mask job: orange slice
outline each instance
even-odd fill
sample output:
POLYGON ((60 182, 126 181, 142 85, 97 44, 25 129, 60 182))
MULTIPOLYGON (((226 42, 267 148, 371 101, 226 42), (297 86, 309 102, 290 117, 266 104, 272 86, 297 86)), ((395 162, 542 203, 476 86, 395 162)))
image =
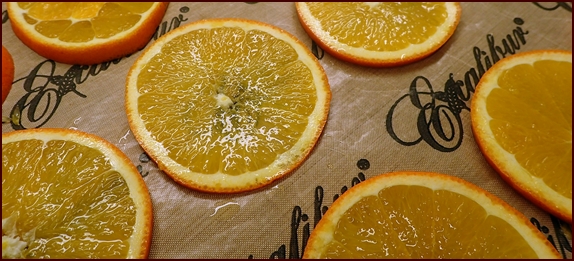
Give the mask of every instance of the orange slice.
POLYGON ((296 8, 301 25, 310 37, 324 50, 336 58, 349 62, 365 66, 382 67, 388 67, 408 64, 422 59, 430 55, 440 48, 451 37, 458 25, 461 14, 460 4, 451 2, 445 3, 434 2, 428 3, 399 2, 395 3, 385 2, 296 2, 296 8))
POLYGON ((477 85, 471 104, 471 119, 474 136, 485 158, 501 176, 505 180, 524 196, 550 213, 570 223, 572 221, 572 51, 546 50, 536 50, 513 55, 500 60, 485 73, 477 85))
POLYGON ((17 37, 25 44, 41 56, 63 63, 92 65, 123 57, 145 47, 155 32, 164 15, 168 5, 167 3, 151 2, 140 3, 98 2, 8 2, 7 9, 13 30, 17 37))
POLYGON ((3 46, 2 47, 2 97, 1 95, 2 101, 2 105, 7 97, 7 96, 11 89, 13 80, 14 80, 14 64, 13 59, 11 55, 7 49, 3 46))
POLYGON ((259 188, 276 180, 298 167, 310 153, 318 140, 327 119, 331 94, 329 85, 323 69, 311 52, 297 39, 282 29, 256 21, 237 19, 209 19, 188 24, 165 35, 148 47, 132 67, 127 78, 126 91, 126 109, 130 127, 143 148, 165 173, 184 186, 206 192, 227 193, 247 191, 259 188))
POLYGON ((422 258, 426 259, 443 258, 461 259, 466 258, 562 258, 549 241, 531 224, 527 218, 506 203, 480 188, 459 178, 437 173, 417 172, 396 172, 381 175, 365 180, 347 191, 333 203, 312 232, 305 249, 303 258, 340 258, 351 259, 374 258, 422 258))
POLYGON ((67 129, 32 129, 2 133, 2 258, 79 258, 83 259, 100 258, 144 258, 148 256, 152 232, 152 209, 151 200, 146 185, 136 168, 122 152, 110 143, 94 135, 67 129))

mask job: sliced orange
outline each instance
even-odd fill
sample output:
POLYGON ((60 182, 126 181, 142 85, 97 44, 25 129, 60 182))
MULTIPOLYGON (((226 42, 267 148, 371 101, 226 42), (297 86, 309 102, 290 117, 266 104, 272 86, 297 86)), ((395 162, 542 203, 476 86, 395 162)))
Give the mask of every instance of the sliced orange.
POLYGON ((2 258, 79 258, 83 259, 100 258, 144 258, 148 256, 152 232, 152 209, 151 200, 146 185, 134 165, 118 148, 99 137, 82 132, 68 129, 32 129, 2 133, 2 258))
POLYGON ((453 2, 441 3, 437 2, 425 3, 401 2, 296 2, 296 8, 301 25, 310 37, 324 50, 336 58, 360 65, 378 67, 387 67, 404 65, 426 58, 444 45, 454 32, 458 25, 461 14, 461 8, 459 3, 453 2))
POLYGON ((381 175, 365 180, 347 191, 333 203, 312 232, 305 249, 303 258, 344 258, 349 259, 372 258, 423 258, 427 259, 442 258, 561 258, 558 252, 546 238, 529 221, 526 217, 503 201, 473 184, 456 177, 438 173, 418 172, 395 172, 381 175))
POLYGON ((30 48, 40 55, 58 62, 73 64, 96 64, 123 57, 145 47, 155 32, 164 15, 168 5, 167 3, 151 2, 138 3, 100 2, 8 2, 7 9, 13 30, 17 37, 30 48))
POLYGON ((550 213, 572 224, 572 51, 548 50, 536 50, 513 55, 500 60, 485 73, 477 85, 471 104, 471 119, 474 136, 485 158, 501 176, 505 180, 524 196, 550 213))
POLYGON ((280 28, 253 20, 233 19, 208 19, 188 24, 166 34, 147 48, 131 68, 126 82, 126 109, 130 126, 136 138, 144 149, 165 173, 184 186, 202 191, 225 193, 248 191, 264 186, 292 171, 301 164, 310 153, 318 140, 327 119, 331 94, 327 78, 323 69, 311 52, 296 38, 280 28))
POLYGON ((2 105, 11 89, 13 80, 14 80, 14 62, 12 57, 9 51, 2 45, 2 96, 1 94, 2 101, 2 105))

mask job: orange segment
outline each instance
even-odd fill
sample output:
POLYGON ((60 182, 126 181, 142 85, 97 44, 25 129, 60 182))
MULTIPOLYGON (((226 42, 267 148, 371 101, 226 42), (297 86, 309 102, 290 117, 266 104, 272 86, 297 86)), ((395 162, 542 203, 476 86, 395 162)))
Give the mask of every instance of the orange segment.
POLYGON ((399 3, 381 2, 297 2, 296 7, 301 24, 310 37, 323 49, 335 57, 345 61, 361 65, 379 67, 385 67, 402 65, 414 62, 429 56, 444 44, 454 32, 460 20, 461 10, 459 3, 417 3, 403 2, 399 3))
POLYGON ((471 113, 472 128, 477 142, 485 157, 503 178, 526 197, 554 215, 571 223, 572 219, 572 64, 572 54, 568 51, 553 51, 537 50, 510 56, 500 61, 488 70, 477 86, 472 102, 471 113))
POLYGON ((150 197, 146 186, 138 171, 124 154, 108 142, 91 134, 65 129, 38 129, 10 132, 2 135, 2 222, 3 239, 2 258, 146 258, 149 252, 152 226, 152 207, 150 197))
POLYGON ((304 252, 303 258, 346 258, 350 259, 369 258, 506 258, 560 258, 559 254, 546 238, 523 215, 501 200, 476 186, 459 178, 436 173, 416 172, 396 172, 376 176, 358 184, 347 191, 333 203, 312 232, 304 252))
POLYGON ((112 60, 132 53, 142 48, 148 43, 164 15, 167 8, 168 3, 116 3, 92 2, 86 3, 54 2, 52 3, 8 3, 7 8, 15 34, 28 46, 42 56, 60 62, 74 64, 95 64, 112 60))
POLYGON ((11 89, 13 80, 14 80, 14 62, 12 57, 9 51, 3 46, 2 47, 2 97, 1 95, 2 101, 2 105, 7 97, 7 96, 11 89))
POLYGON ((142 146, 166 173, 183 185, 199 190, 213 192, 239 192, 258 188, 273 181, 290 172, 302 163, 316 143, 327 119, 331 94, 324 70, 308 49, 295 38, 281 29, 255 21, 234 19, 214 19, 200 21, 181 27, 157 41, 145 51, 131 69, 127 79, 126 94, 126 108, 131 129, 142 146))

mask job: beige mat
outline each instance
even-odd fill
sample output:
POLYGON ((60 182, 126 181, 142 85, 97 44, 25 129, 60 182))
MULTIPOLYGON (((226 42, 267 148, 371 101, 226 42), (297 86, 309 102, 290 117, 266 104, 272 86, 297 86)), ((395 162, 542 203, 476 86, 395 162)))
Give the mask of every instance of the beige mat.
MULTIPOLYGON (((79 129, 103 137, 123 150, 141 170, 152 196, 155 221, 150 258, 300 258, 309 234, 325 209, 346 189, 361 181, 382 173, 401 170, 433 171, 460 177, 493 193, 526 215, 540 229, 565 257, 572 258, 571 227, 536 207, 509 187, 485 161, 472 136, 468 109, 476 81, 471 75, 481 75, 489 64, 511 53, 539 49, 557 49, 572 50, 572 20, 571 3, 462 3, 462 17, 456 32, 442 48, 426 59, 403 67, 380 69, 361 67, 340 61, 316 48, 297 20, 294 3, 237 3, 171 3, 157 34, 199 19, 221 17, 247 18, 275 25, 293 34, 317 53, 330 81, 332 92, 331 110, 323 135, 309 158, 292 174, 262 189, 245 194, 217 195, 197 192, 178 185, 148 160, 129 129, 124 109, 124 84, 129 68, 140 52, 110 63, 86 67, 55 63, 40 57, 23 44, 13 33, 3 4, 2 44, 11 52, 15 61, 15 84, 2 108, 2 117, 21 112, 22 122, 14 125, 2 124, 3 133, 19 128, 56 127, 79 129), (428 119, 442 125, 446 136, 441 138, 434 130, 417 130, 417 119, 422 108, 412 103, 408 96, 411 85, 417 88, 413 94, 425 104, 431 104, 432 94, 460 89, 462 94, 449 102, 435 100, 435 106, 444 105, 445 117, 428 119), (62 75, 69 83, 66 89, 47 80, 62 75), (515 43, 515 48, 510 48, 509 41, 515 43), (39 101, 33 109, 33 99, 39 101)), ((433 108, 424 108, 426 114, 433 108)))

